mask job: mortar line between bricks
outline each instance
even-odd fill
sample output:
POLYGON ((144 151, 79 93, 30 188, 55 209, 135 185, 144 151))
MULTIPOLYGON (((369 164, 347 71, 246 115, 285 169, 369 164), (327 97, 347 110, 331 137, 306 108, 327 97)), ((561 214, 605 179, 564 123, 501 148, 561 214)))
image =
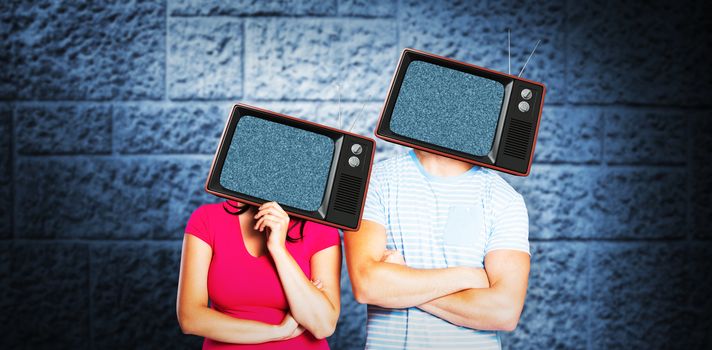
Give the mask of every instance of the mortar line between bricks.
POLYGON ((683 234, 678 237, 643 237, 639 238, 631 237, 623 237, 617 238, 613 237, 595 238, 571 237, 540 238, 530 238, 530 242, 586 242, 609 243, 624 243, 645 242, 649 243, 662 242, 683 242, 688 241, 687 236, 683 234))
MULTIPOLYGON (((202 98, 184 99, 171 99, 166 95, 164 99, 124 100, 85 100, 81 99, 73 100, 11 100, 19 107, 48 106, 56 105, 89 104, 139 105, 142 104, 163 104, 167 105, 174 104, 211 104, 232 103, 236 102, 234 98, 200 99, 202 98)), ((690 112, 712 112, 712 105, 689 106, 675 105, 664 105, 642 104, 636 105, 616 103, 606 104, 582 103, 560 102, 546 102, 546 106, 560 108, 588 108, 605 111, 612 110, 627 110, 643 112, 659 113, 690 112)), ((247 102, 283 103, 287 104, 292 103, 306 103, 337 102, 337 99, 274 99, 252 98, 247 102)), ((342 103, 383 103, 383 99, 369 99, 371 100, 342 98, 342 103)), ((243 101, 249 98, 243 93, 243 101)))
POLYGON ((360 14, 353 14, 345 15, 337 13, 333 14, 320 15, 318 14, 290 14, 286 13, 282 14, 276 13, 239 14, 230 15, 228 14, 213 15, 207 14, 171 14, 170 18, 191 19, 243 19, 247 18, 270 19, 296 19, 303 20, 308 19, 331 20, 342 20, 345 18, 361 20, 384 20, 393 19, 395 16, 383 16, 360 14))
MULTIPOLYGON (((215 155, 212 153, 123 153, 109 154, 103 153, 99 154, 83 153, 56 153, 50 154, 37 153, 33 154, 19 154, 17 158, 26 159, 69 159, 73 158, 104 159, 122 158, 128 160, 138 158, 173 159, 192 158, 211 158, 215 155)), ((687 168, 682 164, 657 164, 651 163, 649 164, 613 164, 608 167, 611 169, 630 170, 651 169, 676 170, 682 170, 687 168)), ((540 166, 555 167, 562 165, 570 167, 582 169, 594 169, 600 167, 599 163, 558 162, 541 162, 535 163, 540 166)))
POLYGON ((158 239, 135 239, 123 237, 124 238, 108 239, 97 239, 75 238, 18 238, 13 240, 14 243, 21 244, 65 244, 70 245, 75 244, 96 245, 100 245, 104 244, 109 245, 123 244, 130 245, 140 245, 145 244, 157 246, 171 246, 182 243, 183 233, 179 238, 162 240, 158 239))
MULTIPOLYGON (((46 153, 36 153, 18 154, 18 158, 25 159, 35 159, 46 158, 51 159, 92 158, 101 159, 103 158, 110 159, 117 156, 128 159, 135 158, 164 158, 168 159, 193 158, 200 158, 213 157, 214 153, 173 153, 169 152, 161 153, 122 153, 118 151, 114 153, 54 153, 50 154, 46 153)), ((609 169, 631 170, 650 169, 673 170, 677 169, 680 170, 686 169, 685 163, 647 163, 649 164, 641 163, 637 164, 633 163, 622 163, 620 164, 610 164, 609 169)), ((549 167, 562 165, 577 168, 596 168, 600 166, 600 163, 582 162, 550 161, 537 161, 536 165, 549 167)))
MULTIPOLYGON (((190 159, 203 160, 210 159, 215 155, 211 154, 199 154, 187 153, 185 154, 118 154, 119 158, 129 160, 153 159, 160 160, 169 160, 190 159)), ((18 156, 18 159, 29 160, 34 160, 41 159, 48 160, 71 159, 84 159, 107 160, 116 160, 116 156, 109 154, 40 154, 36 155, 24 155, 18 156)))
MULTIPOLYGON (((30 107, 40 107, 58 105, 93 105, 110 104, 119 106, 126 105, 131 106, 145 104, 165 105, 178 104, 213 104, 236 103, 236 98, 204 99, 197 98, 191 99, 175 99, 165 98, 167 99, 149 100, 27 100, 15 101, 19 107, 27 108, 30 107)), ((337 102, 337 99, 268 99, 252 98, 247 102, 286 103, 284 104, 295 103, 309 103, 332 102, 337 102)), ((383 99, 372 99, 368 100, 362 99, 352 99, 342 98, 342 103, 383 103, 383 99)), ((246 100, 250 97, 243 96, 242 100, 246 100)))

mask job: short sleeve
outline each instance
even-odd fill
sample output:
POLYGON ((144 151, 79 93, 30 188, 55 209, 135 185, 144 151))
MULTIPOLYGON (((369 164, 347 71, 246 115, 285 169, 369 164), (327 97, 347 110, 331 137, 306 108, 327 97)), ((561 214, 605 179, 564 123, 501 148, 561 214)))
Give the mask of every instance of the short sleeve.
POLYGON ((308 222, 304 228, 309 230, 308 236, 310 241, 310 256, 322 250, 336 245, 340 245, 340 238, 339 231, 335 228, 313 222, 308 222))
POLYGON ((382 183, 378 177, 374 168, 374 172, 370 178, 366 196, 362 218, 364 220, 369 220, 380 224, 385 227, 386 225, 386 211, 384 201, 382 183))
POLYGON ((485 249, 485 255, 491 251, 502 249, 506 249, 523 251, 531 255, 529 246, 528 235, 529 231, 528 222, 528 215, 525 203, 521 195, 515 192, 511 199, 507 201, 507 204, 499 208, 495 208, 493 228, 485 249))
POLYGON ((188 221, 185 229, 185 233, 193 235, 199 238, 204 241, 212 247, 213 247, 213 236, 208 226, 207 209, 207 205, 202 205, 193 211, 188 221))

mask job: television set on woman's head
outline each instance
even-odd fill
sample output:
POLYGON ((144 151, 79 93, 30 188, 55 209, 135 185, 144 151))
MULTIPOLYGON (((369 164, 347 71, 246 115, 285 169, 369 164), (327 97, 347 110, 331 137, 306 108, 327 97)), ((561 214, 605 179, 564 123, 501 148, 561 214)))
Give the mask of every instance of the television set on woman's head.
POLYGON ((214 157, 205 187, 206 191, 217 196, 258 206, 269 201, 275 201, 291 215, 343 229, 356 230, 359 226, 372 165, 375 148, 374 140, 363 136, 244 104, 237 104, 233 108, 227 122, 214 157))
POLYGON ((520 176, 527 176, 530 170, 544 100, 545 88, 543 84, 448 58, 412 49, 405 49, 402 53, 376 129, 376 136, 385 140, 520 176))

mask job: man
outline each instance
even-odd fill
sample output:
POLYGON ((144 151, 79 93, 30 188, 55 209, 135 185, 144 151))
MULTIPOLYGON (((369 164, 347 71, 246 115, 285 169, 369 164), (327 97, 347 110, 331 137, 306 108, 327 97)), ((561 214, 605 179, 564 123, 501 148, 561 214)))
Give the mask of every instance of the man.
POLYGON ((373 166, 362 223, 358 231, 344 232, 347 264, 357 302, 368 304, 367 348, 424 348, 437 349, 456 348, 501 349, 501 343, 498 331, 511 331, 516 327, 524 304, 530 265, 527 211, 522 197, 494 171, 419 150, 411 150, 373 166))

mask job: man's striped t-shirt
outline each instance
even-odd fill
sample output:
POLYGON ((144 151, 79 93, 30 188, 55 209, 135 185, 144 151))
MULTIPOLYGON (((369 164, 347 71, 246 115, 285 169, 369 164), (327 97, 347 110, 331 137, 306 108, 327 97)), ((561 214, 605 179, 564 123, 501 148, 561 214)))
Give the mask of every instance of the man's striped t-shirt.
MULTIPOLYGON (((484 257, 488 252, 499 249, 508 249, 529 252, 527 211, 522 196, 518 193, 494 171, 476 166, 458 176, 441 177, 430 174, 424 169, 414 152, 411 150, 374 165, 368 190, 363 218, 380 224, 387 229, 387 249, 397 249, 403 256, 407 266, 426 269, 460 266, 484 267, 484 257)), ((475 349, 501 349, 501 341, 498 333, 494 331, 481 331, 455 325, 414 307, 403 309, 390 309, 368 304, 367 340, 366 349, 454 349, 458 348, 475 349)))

